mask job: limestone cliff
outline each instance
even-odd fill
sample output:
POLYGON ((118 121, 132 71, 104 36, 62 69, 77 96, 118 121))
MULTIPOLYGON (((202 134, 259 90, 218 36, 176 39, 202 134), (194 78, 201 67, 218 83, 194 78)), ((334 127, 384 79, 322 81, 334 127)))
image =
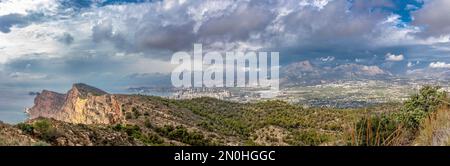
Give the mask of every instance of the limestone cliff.
POLYGON ((72 123, 93 124, 109 124, 120 123, 122 119, 121 107, 115 96, 107 93, 99 89, 83 84, 74 84, 72 88, 65 94, 61 94, 45 90, 36 97, 32 108, 28 110, 30 120, 40 117, 52 118, 58 120, 72 123))

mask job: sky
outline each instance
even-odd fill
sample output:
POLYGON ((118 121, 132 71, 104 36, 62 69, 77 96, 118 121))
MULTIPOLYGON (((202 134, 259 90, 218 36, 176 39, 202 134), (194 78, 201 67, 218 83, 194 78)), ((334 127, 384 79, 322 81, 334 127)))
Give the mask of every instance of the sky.
POLYGON ((450 1, 446 0, 237 0, 233 1, 167 0, 31 0, 0 0, 0 94, 2 100, 10 95, 24 94, 28 91, 38 91, 48 89, 64 92, 75 82, 83 82, 115 92, 130 86, 148 86, 162 79, 165 74, 170 73, 174 66, 169 63, 173 52, 193 50, 193 43, 203 44, 204 51, 280 51, 280 62, 282 66, 301 61, 307 60, 319 65, 357 64, 378 67, 396 75, 403 75, 433 69, 450 70, 450 19, 448 12, 450 1))

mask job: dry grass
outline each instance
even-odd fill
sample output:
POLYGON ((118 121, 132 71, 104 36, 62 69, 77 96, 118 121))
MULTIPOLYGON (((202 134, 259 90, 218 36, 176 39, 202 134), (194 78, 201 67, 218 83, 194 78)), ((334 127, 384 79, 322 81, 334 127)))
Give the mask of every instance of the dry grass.
POLYGON ((379 121, 374 124, 370 118, 367 118, 364 126, 358 126, 358 124, 354 124, 352 128, 350 128, 348 136, 349 136, 349 145, 352 146, 399 146, 403 145, 406 140, 407 136, 409 133, 405 130, 403 126, 399 125, 393 129, 386 131, 386 126, 379 121))
POLYGON ((417 136, 414 144, 416 145, 425 146, 446 146, 450 145, 450 111, 448 105, 447 105, 440 107, 436 112, 432 113, 429 117, 425 119, 421 125, 421 127, 418 136, 417 136))

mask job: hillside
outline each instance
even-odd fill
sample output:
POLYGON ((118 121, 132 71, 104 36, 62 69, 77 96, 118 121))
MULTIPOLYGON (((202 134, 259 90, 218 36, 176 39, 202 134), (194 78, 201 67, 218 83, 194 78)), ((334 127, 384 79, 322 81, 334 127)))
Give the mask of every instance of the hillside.
MULTIPOLYGON (((92 131, 102 131, 107 134, 106 128, 112 129, 112 131, 124 133, 137 142, 128 144, 163 145, 306 145, 322 145, 335 144, 344 145, 343 136, 344 131, 349 127, 350 122, 354 121, 360 111, 356 110, 306 109, 280 101, 269 101, 250 104, 237 103, 208 98, 199 98, 188 100, 172 100, 153 96, 131 95, 110 94, 93 87, 83 84, 75 84, 65 95, 45 90, 36 97, 35 104, 29 111, 30 120, 18 126, 10 126, 22 128, 25 124, 29 128, 28 135, 37 140, 42 140, 40 133, 35 131, 35 121, 44 121, 62 134, 68 131, 72 133, 84 132, 88 128, 92 131)), ((43 141, 53 145, 66 145, 60 141, 59 136, 43 141)), ((69 145, 77 144, 84 145, 99 145, 98 143, 77 139, 69 145)), ((97 135, 87 134, 91 138, 97 135)))
MULTIPOLYGON (((196 146, 215 145, 294 145, 298 146, 313 145, 408 145, 419 144, 418 138, 423 139, 424 132, 422 120, 434 114, 435 110, 439 109, 449 110, 441 106, 441 100, 448 100, 445 92, 441 92, 436 88, 426 88, 419 94, 403 104, 387 104, 361 109, 304 108, 299 105, 294 105, 279 101, 267 101, 255 103, 237 103, 208 98, 199 98, 187 100, 174 100, 151 96, 110 94, 96 88, 83 84, 76 84, 65 95, 45 90, 36 97, 34 106, 29 110, 30 120, 13 126, 2 123, 0 130, 0 145, 46 145, 69 146, 79 145, 85 146, 120 145, 192 145, 196 146), (435 100, 427 95, 438 96, 439 100, 435 100)), ((438 137, 449 138, 441 135, 438 137)))

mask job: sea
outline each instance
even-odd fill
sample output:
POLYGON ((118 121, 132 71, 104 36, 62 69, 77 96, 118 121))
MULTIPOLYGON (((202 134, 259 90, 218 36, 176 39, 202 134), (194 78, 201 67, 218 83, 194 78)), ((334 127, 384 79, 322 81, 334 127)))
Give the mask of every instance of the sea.
POLYGON ((28 118, 26 112, 25 114, 25 109, 33 106, 34 99, 35 95, 30 95, 28 91, 18 91, 6 89, 0 89, 0 121, 10 124, 16 124, 24 121, 28 118))
MULTIPOLYGON (((25 112, 26 109, 32 107, 34 103, 34 99, 37 95, 30 94, 30 91, 4 88, 0 88, 0 121, 10 124, 16 124, 27 120, 28 116, 25 112)), ((154 96, 167 97, 173 95, 171 92, 165 92, 153 90, 150 90, 140 94, 154 96)), ((125 90, 114 89, 109 91, 115 94, 138 94, 138 93, 125 90)))

